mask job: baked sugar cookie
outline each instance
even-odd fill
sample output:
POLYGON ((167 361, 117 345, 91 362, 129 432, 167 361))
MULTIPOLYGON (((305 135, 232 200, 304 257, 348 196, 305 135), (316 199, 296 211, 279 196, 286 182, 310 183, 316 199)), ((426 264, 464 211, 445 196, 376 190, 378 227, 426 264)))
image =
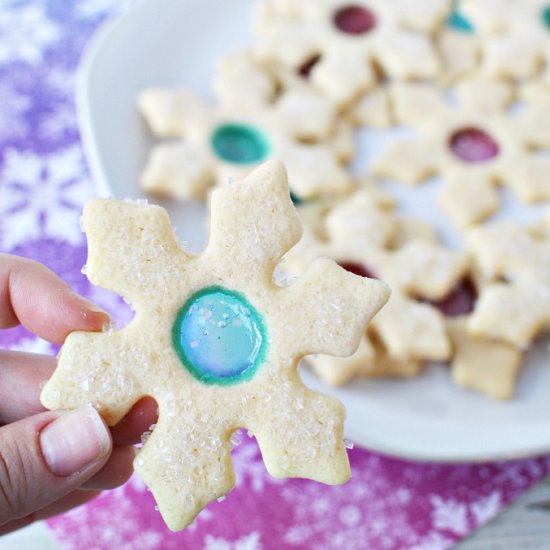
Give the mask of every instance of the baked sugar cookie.
POLYGON ((170 89, 149 89, 142 92, 138 100, 139 107, 153 133, 160 138, 180 138, 154 146, 141 176, 142 187, 145 191, 178 199, 205 199, 213 186, 227 183, 230 178, 238 179, 247 175, 262 162, 273 158, 283 160, 287 165, 294 194, 302 198, 309 198, 326 195, 339 195, 348 193, 352 187, 352 179, 339 158, 339 152, 328 142, 323 142, 321 138, 326 137, 327 126, 332 123, 331 106, 298 91, 284 103, 271 107, 236 110, 232 107, 216 108, 189 91, 170 89), (312 109, 316 123, 312 125, 309 118, 303 115, 304 110, 312 109))
POLYGON ((50 409, 73 408, 90 402, 111 426, 120 421, 136 401, 147 395, 155 399, 160 410, 157 425, 134 461, 135 470, 153 492, 163 518, 173 531, 186 527, 206 504, 230 491, 235 482, 230 456, 230 434, 244 426, 256 436, 268 471, 275 477, 304 477, 331 484, 345 483, 351 474, 343 440, 344 409, 338 400, 307 389, 298 378, 297 365, 302 356, 314 353, 349 355, 357 349, 368 321, 388 298, 389 290, 383 283, 352 275, 325 258, 316 262, 293 284, 282 288, 273 284, 272 273, 283 254, 300 239, 300 222, 290 199, 284 165, 274 161, 265 164, 241 182, 219 188, 211 194, 212 221, 209 245, 200 256, 191 256, 178 246, 166 212, 161 207, 104 199, 91 200, 85 207, 83 221, 90 248, 86 272, 91 282, 121 294, 136 310, 134 320, 121 330, 100 333, 72 332, 60 352, 58 367, 41 394, 42 403, 50 409))
POLYGON ((449 10, 448 2, 441 0, 425 0, 420 4, 404 0, 360 0, 352 4, 343 0, 309 0, 291 3, 274 0, 265 0, 260 3, 256 26, 258 52, 266 60, 281 63, 298 71, 305 66, 309 66, 311 84, 339 104, 347 104, 378 84, 375 65, 379 65, 387 76, 398 78, 434 78, 440 69, 439 60, 430 35, 447 15, 449 10))

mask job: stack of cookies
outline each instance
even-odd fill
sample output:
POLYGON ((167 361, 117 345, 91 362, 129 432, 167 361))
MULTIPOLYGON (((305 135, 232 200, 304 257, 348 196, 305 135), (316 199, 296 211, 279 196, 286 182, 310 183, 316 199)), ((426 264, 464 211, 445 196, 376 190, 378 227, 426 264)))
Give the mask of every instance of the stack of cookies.
POLYGON ((138 107, 158 141, 145 164, 141 182, 145 192, 181 200, 208 201, 211 189, 242 178, 263 162, 274 157, 286 164, 293 198, 304 224, 304 237, 279 266, 280 285, 300 274, 313 257, 329 256, 351 272, 385 281, 393 290, 391 299, 371 324, 353 358, 307 357, 307 362, 330 386, 350 383, 358 377, 410 377, 419 375, 429 361, 447 364, 454 383, 497 399, 511 399, 524 352, 550 327, 550 212, 545 206, 550 197, 550 4, 544 0, 355 0, 257 0, 251 46, 217 62, 210 99, 186 89, 147 89, 138 97, 138 107), (430 210, 459 236, 451 243, 429 219, 408 216, 404 194, 418 203, 427 199, 426 188, 435 189, 435 201, 416 210, 430 210))

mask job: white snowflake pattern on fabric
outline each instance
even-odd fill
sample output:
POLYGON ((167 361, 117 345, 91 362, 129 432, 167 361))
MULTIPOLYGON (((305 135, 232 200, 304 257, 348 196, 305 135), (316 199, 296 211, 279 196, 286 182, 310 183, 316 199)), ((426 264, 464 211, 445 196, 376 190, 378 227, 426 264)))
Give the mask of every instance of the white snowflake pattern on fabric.
POLYGON ((440 530, 446 530, 459 535, 464 535, 469 532, 468 523, 468 510, 466 505, 454 499, 444 499, 437 495, 433 495, 430 500, 433 506, 432 515, 433 525, 440 530))
MULTIPOLYGON (((94 521, 96 517, 105 526, 99 535, 91 533, 87 530, 82 533, 81 541, 82 547, 99 549, 114 548, 121 550, 158 550, 161 546, 163 535, 161 531, 153 529, 146 529, 141 526, 134 513, 134 502, 126 495, 125 486, 103 493, 97 498, 96 502, 104 501, 105 505, 100 507, 99 511, 94 512, 94 521), (117 520, 114 524, 112 519, 114 509, 117 513, 117 520)), ((65 513, 67 536, 74 526, 85 524, 90 518, 90 507, 82 506, 65 513)), ((63 540, 63 533, 60 539, 63 540)))
POLYGON ((425 540, 412 546, 407 550, 442 550, 450 548, 456 541, 445 536, 439 533, 430 533, 425 540))
MULTIPOLYGON (((12 62, 21 61, 37 66, 43 59, 45 50, 56 42, 60 37, 60 31, 57 25, 49 19, 43 7, 37 4, 21 5, 17 8, 13 7, 9 10, 0 10, 0 35, 3 39, 0 43, 0 66, 12 62)), ((12 6, 16 6, 18 2, 11 2, 12 6)))
POLYGON ((204 540, 204 550, 262 550, 263 547, 260 538, 260 534, 257 532, 253 532, 248 535, 244 536, 233 542, 226 540, 225 538, 215 537, 207 535, 204 540))
POLYGON ((77 5, 75 9, 77 17, 84 19, 94 19, 106 16, 109 16, 126 11, 134 4, 136 0, 82 0, 77 5))
POLYGON ((48 95, 54 95, 55 99, 64 101, 72 105, 74 102, 74 98, 75 82, 76 80, 74 71, 68 70, 62 67, 56 66, 52 66, 47 69, 41 78, 46 86, 48 95))
POLYGON ((0 82, 0 142, 2 142, 23 137, 27 135, 29 129, 27 123, 22 116, 29 108, 31 104, 31 100, 29 96, 22 94, 15 88, 13 83, 8 81, 0 82))
POLYGON ((294 516, 285 533, 284 540, 289 548, 295 546, 328 549, 362 550, 366 548, 408 548, 419 541, 419 535, 410 526, 406 508, 400 503, 407 498, 406 492, 397 490, 387 494, 387 482, 383 476, 375 476, 379 457, 371 457, 372 472, 367 467, 361 471, 355 470, 353 483, 339 487, 331 487, 328 494, 327 488, 315 483, 306 483, 300 489, 283 487, 282 494, 285 501, 293 508, 294 516), (385 499, 380 499, 379 494, 386 494, 385 499))
POLYGON ((35 132, 37 137, 42 140, 49 141, 62 139, 69 133, 77 133, 77 121, 76 110, 74 104, 75 82, 75 76, 74 71, 70 71, 62 67, 55 65, 40 73, 40 80, 44 88, 43 94, 49 98, 49 102, 47 115, 38 122, 35 132))
POLYGON ((63 105, 55 107, 48 117, 38 125, 37 135, 40 139, 47 140, 54 140, 62 138, 70 132, 76 132, 78 128, 76 118, 76 114, 73 109, 63 105))
POLYGON ((73 145, 62 151, 47 156, 13 149, 6 150, 0 171, 0 216, 10 215, 10 224, 4 226, 0 237, 4 250, 9 250, 24 242, 46 236, 60 239, 77 246, 85 241, 79 227, 79 218, 83 203, 92 195, 85 169, 80 145, 73 145))
POLYGON ((471 511, 477 524, 480 525, 485 523, 494 517, 495 517, 502 507, 502 496, 500 491, 495 491, 485 497, 471 504, 471 511))
POLYGON ((256 443, 252 441, 243 441, 232 450, 233 463, 236 479, 236 487, 241 487, 247 482, 252 490, 256 492, 262 492, 266 484, 282 484, 283 480, 274 478, 268 474, 260 454, 256 443))

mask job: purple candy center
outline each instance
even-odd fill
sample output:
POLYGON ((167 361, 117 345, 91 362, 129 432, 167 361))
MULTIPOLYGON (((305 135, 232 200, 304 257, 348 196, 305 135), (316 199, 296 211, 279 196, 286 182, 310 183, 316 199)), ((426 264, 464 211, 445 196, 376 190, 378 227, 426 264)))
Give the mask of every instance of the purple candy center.
POLYGON ((333 16, 334 25, 343 33, 357 35, 368 33, 376 27, 377 21, 376 17, 373 12, 365 7, 356 5, 349 5, 341 8, 336 11, 333 16))
POLYGON ((362 277, 366 277, 376 279, 376 275, 365 265, 360 263, 354 262, 338 262, 338 265, 347 271, 354 274, 362 277))
POLYGON ((473 311, 477 297, 477 291, 473 283, 468 277, 458 282, 448 295, 442 299, 436 302, 431 303, 442 312, 445 316, 452 317, 466 315, 473 311))
POLYGON ((474 127, 466 127, 452 134, 449 141, 449 146, 454 155, 465 162, 472 163, 484 162, 494 158, 499 154, 499 145, 489 134, 484 131, 474 127))

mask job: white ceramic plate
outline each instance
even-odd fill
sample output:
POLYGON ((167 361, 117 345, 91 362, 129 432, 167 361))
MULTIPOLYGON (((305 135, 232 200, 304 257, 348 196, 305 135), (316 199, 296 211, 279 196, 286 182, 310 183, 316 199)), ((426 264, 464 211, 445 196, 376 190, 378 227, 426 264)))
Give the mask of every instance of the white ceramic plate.
MULTIPOLYGON (((233 0, 226 2, 211 0, 147 0, 103 31, 91 45, 83 62, 78 81, 78 100, 80 124, 87 156, 95 179, 102 193, 120 198, 135 198, 143 196, 136 183, 152 141, 135 108, 135 98, 142 89, 149 86, 187 86, 207 95, 213 63, 220 56, 234 51, 248 43, 253 0, 233 0)), ((508 403, 498 403, 471 392, 454 387, 444 366, 433 365, 421 376, 409 381, 363 381, 335 391, 328 391, 308 372, 303 373, 306 384, 342 398, 348 412, 346 435, 361 446, 402 457, 440 461, 470 461, 513 458, 550 452, 550 372, 547 343, 541 343, 528 354, 515 399, 508 403)), ((438 182, 434 180, 417 191, 408 191, 399 186, 389 186, 402 198, 405 212, 430 217, 450 244, 458 244, 459 238, 433 205, 438 182)), ((197 248, 204 244, 203 224, 204 206, 190 203, 182 205, 165 204, 181 237, 197 248)), ((362 150, 357 166, 364 166, 380 147, 399 130, 360 135, 362 150)), ((517 217, 531 216, 532 212, 518 207, 508 195, 503 195, 506 215, 517 217)))

